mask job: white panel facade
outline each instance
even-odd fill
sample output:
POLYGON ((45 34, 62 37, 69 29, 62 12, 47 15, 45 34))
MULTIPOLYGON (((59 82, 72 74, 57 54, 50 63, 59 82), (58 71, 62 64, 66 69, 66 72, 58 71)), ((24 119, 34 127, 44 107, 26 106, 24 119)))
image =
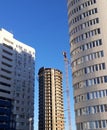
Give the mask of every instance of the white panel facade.
POLYGON ((3 29, 1 29, 0 32, 0 89, 3 89, 7 92, 0 92, 0 96, 1 94, 5 97, 9 97, 12 101, 12 109, 13 117, 12 117, 15 122, 16 128, 16 130, 29 130, 29 127, 30 123, 32 124, 31 129, 32 130, 33 130, 33 126, 34 108, 34 82, 35 64, 35 49, 15 39, 12 34, 7 31, 3 29), (30 121, 28 120, 32 118, 32 122, 28 122, 30 121))

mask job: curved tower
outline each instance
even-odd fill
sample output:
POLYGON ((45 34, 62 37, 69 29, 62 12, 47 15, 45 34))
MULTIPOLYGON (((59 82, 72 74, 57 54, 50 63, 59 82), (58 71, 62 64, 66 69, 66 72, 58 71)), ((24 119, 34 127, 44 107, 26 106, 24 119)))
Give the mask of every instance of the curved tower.
POLYGON ((106 59, 107 53, 107 18, 106 14, 107 10, 107 0, 68 0, 68 15, 69 23, 70 45, 70 52, 72 60, 71 64, 72 68, 73 85, 74 91, 75 113, 77 130, 106 130, 107 128, 107 57, 106 59))

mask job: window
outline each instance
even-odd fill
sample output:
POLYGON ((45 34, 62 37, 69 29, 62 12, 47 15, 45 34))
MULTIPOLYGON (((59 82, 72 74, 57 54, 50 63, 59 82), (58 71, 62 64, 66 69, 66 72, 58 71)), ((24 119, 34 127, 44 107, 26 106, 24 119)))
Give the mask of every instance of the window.
MULTIPOLYGON (((84 18, 90 16, 88 15, 92 15, 96 13, 97 13, 97 8, 93 8, 95 9, 88 10, 88 11, 81 14, 77 16, 73 19, 71 20, 70 25, 71 25, 79 21, 84 18)), ((86 5, 87 7, 87 2, 86 5)))
MULTIPOLYGON (((73 68, 75 66, 81 64, 86 61, 89 61, 95 59, 100 58, 104 56, 103 51, 99 51, 99 52, 92 53, 88 55, 86 55, 77 59, 74 61, 73 61, 71 65, 72 65, 73 68)), ((95 70, 96 68, 96 72, 98 70, 98 66, 96 66, 95 70)))
MULTIPOLYGON (((79 43, 81 41, 93 36, 101 34, 100 33, 100 29, 99 28, 97 29, 91 30, 76 37, 71 41, 71 45, 79 43)), ((92 48, 92 47, 91 46, 91 48, 92 48)))
POLYGON ((104 82, 107 82, 107 76, 104 76, 104 82))
POLYGON ((19 107, 16 107, 16 110, 19 110, 19 107))
POLYGON ((104 120, 102 120, 102 128, 106 128, 106 121, 104 120))
POLYGON ((97 47, 101 45, 102 45, 102 40, 100 39, 98 40, 96 40, 85 44, 79 47, 78 47, 74 50, 73 50, 71 54, 72 56, 87 50, 91 48, 97 47))

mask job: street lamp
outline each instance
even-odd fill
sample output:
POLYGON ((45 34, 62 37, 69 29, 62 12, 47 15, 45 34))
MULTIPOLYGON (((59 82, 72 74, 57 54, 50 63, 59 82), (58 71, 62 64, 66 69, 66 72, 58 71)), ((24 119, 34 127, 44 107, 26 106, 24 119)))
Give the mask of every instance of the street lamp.
POLYGON ((29 120, 29 130, 31 130, 32 124, 31 126, 32 122, 32 117, 30 117, 29 120))

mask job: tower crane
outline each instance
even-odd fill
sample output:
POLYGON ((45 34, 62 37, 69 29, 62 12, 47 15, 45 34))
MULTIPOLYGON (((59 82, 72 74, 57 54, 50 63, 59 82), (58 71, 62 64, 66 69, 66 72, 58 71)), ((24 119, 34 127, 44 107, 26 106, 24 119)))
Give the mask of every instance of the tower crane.
POLYGON ((68 120, 69 130, 72 130, 71 125, 71 112, 70 109, 71 111, 70 106, 70 98, 69 89, 68 76, 68 70, 69 60, 67 58, 66 52, 63 52, 64 59, 65 65, 66 81, 66 88, 67 100, 68 114, 68 120))

